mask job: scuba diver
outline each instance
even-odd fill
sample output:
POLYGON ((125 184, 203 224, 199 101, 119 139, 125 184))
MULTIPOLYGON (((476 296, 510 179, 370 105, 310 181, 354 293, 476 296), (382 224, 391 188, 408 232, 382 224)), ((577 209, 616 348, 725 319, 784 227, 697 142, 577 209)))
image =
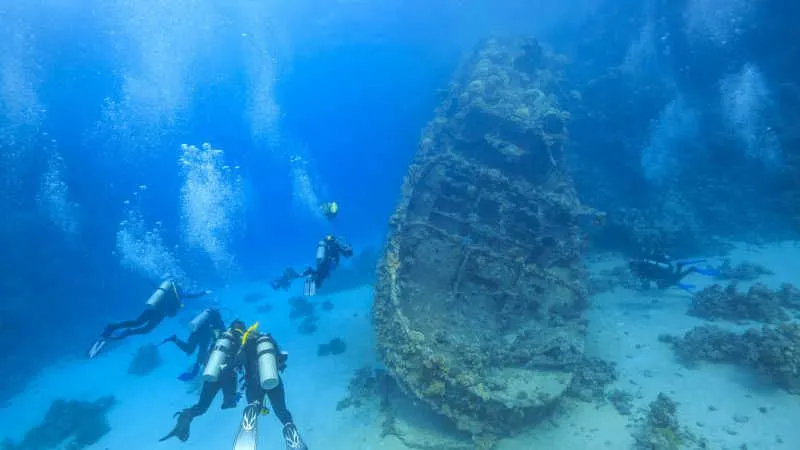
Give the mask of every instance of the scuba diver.
POLYGON ((275 340, 268 334, 257 332, 258 322, 248 328, 241 320, 235 320, 216 342, 203 372, 204 382, 198 403, 176 413, 177 422, 172 431, 159 440, 164 441, 173 437, 185 442, 189 437, 192 420, 206 412, 219 391, 223 393, 222 409, 234 408, 238 402, 237 389, 237 372, 243 371, 244 393, 248 404, 244 411, 241 424, 234 442, 234 450, 255 450, 257 442, 257 423, 259 415, 268 413, 263 403, 266 394, 276 415, 283 425, 283 435, 287 450, 308 450, 301 437, 286 406, 284 387, 279 373, 285 369, 287 354, 280 351, 275 340))
POLYGON ((318 242, 316 253, 316 268, 307 268, 302 275, 306 277, 304 288, 304 295, 312 297, 330 275, 332 270, 338 266, 341 256, 348 258, 353 255, 353 250, 351 246, 340 241, 331 235, 327 235, 324 239, 318 242))
POLYGON ((296 278, 305 277, 304 288, 304 295, 309 296, 315 295, 317 290, 330 275, 332 271, 339 263, 342 256, 348 258, 353 255, 353 251, 352 247, 331 235, 327 235, 324 239, 318 242, 316 253, 316 268, 309 267, 302 274, 298 274, 294 269, 290 268, 285 269, 284 274, 279 278, 270 282, 274 290, 281 288, 285 290, 290 286, 292 280, 296 278))
POLYGON ((274 290, 282 289, 287 291, 293 280, 302 276, 296 272, 293 268, 286 268, 281 276, 275 280, 271 281, 271 285, 274 290))
POLYGON ((330 221, 334 220, 337 217, 339 209, 337 202, 325 202, 320 205, 320 209, 323 215, 330 221))
POLYGON ((107 325, 101 336, 91 347, 88 354, 89 358, 94 358, 105 346, 108 341, 117 341, 133 335, 145 334, 153 330, 165 317, 174 317, 183 306, 182 300, 202 297, 212 292, 208 290, 193 292, 185 291, 177 285, 173 279, 165 279, 156 289, 146 302, 146 309, 135 319, 107 325), (118 329, 123 329, 118 335, 112 335, 118 329))
POLYGON ((191 370, 178 376, 178 379, 182 381, 188 381, 194 378, 198 373, 200 368, 207 360, 213 345, 217 338, 226 328, 219 310, 212 308, 207 308, 201 312, 190 321, 189 326, 191 332, 186 342, 182 341, 174 334, 163 340, 161 344, 172 342, 182 351, 187 355, 190 355, 198 349, 196 360, 191 370))
POLYGON ((665 253, 659 252, 650 252, 648 256, 644 258, 635 260, 629 262, 629 267, 631 271, 642 283, 643 288, 648 289, 654 282, 659 289, 665 289, 674 286, 678 287, 687 291, 691 291, 695 286, 687 283, 682 283, 681 280, 691 273, 695 273, 707 276, 715 276, 718 274, 714 269, 696 267, 695 264, 705 263, 705 259, 685 260, 672 260, 665 253))

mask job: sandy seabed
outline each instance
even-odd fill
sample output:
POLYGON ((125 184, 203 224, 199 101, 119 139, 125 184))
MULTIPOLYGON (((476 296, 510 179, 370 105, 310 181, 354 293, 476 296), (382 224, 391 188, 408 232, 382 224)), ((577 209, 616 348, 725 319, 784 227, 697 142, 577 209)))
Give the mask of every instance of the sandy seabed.
MULTIPOLYGON (((677 401, 679 421, 694 433, 707 439, 709 449, 800 449, 800 397, 789 395, 748 369, 727 365, 702 364, 690 370, 679 364, 669 346, 657 340, 660 333, 681 334, 706 321, 686 315, 691 295, 679 290, 645 293, 619 289, 594 297, 585 317, 590 321, 586 353, 616 363, 619 378, 609 389, 621 389, 634 395, 633 415, 621 416, 613 406, 571 401, 555 416, 531 430, 500 442, 497 450, 566 449, 631 449, 637 419, 661 391, 677 401)), ((299 322, 289 320, 289 293, 271 291, 266 284, 240 284, 214 293, 228 320, 238 316, 249 323, 259 319, 262 330, 270 331, 290 356, 284 376, 288 406, 310 450, 408 450, 412 449, 394 435, 381 437, 384 417, 376 403, 337 411, 337 403, 348 395, 348 383, 356 371, 364 367, 379 367, 370 320, 371 291, 369 287, 313 299, 317 302, 328 300, 335 304, 331 311, 319 311, 319 331, 308 336, 297 332, 299 322), (348 347, 343 355, 317 356, 318 345, 339 336, 348 347), (262 291, 267 297, 254 303, 245 303, 245 295, 262 291), (263 314, 256 311, 264 303, 271 303, 272 310, 263 314)), ((231 448, 243 405, 233 410, 220 411, 221 394, 206 414, 193 421, 190 441, 157 441, 174 427, 173 413, 196 402, 198 394, 189 392, 189 385, 174 379, 193 362, 171 345, 160 348, 163 364, 144 377, 126 373, 133 354, 142 344, 157 343, 174 332, 183 338, 188 332, 179 319, 166 322, 148 336, 132 338, 93 360, 66 360, 44 371, 0 412, 1 434, 18 441, 27 430, 39 423, 55 398, 92 400, 110 394, 117 396, 117 404, 109 411, 108 420, 112 430, 89 450, 162 450, 195 449, 218 450, 231 448)), ((787 242, 761 247, 738 246, 729 256, 734 264, 745 261, 761 264, 775 273, 757 280, 774 288, 787 281, 800 286, 800 242, 787 242)), ((274 416, 261 417, 259 449, 284 449, 279 423, 274 416)), ((624 261, 608 257, 591 264, 593 269, 616 266, 624 261)), ((702 288, 714 280, 695 275, 688 281, 702 288)), ((422 434, 427 421, 425 413, 418 422, 422 434)))

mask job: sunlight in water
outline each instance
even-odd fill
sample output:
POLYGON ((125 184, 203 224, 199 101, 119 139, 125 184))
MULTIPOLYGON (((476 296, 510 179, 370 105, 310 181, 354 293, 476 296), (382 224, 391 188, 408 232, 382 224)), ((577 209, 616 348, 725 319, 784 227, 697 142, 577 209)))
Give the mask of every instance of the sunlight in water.
POLYGON ((781 164, 781 151, 780 144, 776 135, 770 124, 770 118, 774 113, 774 106, 770 91, 761 71, 754 64, 747 64, 738 73, 730 75, 720 82, 720 90, 723 113, 730 130, 741 143, 747 155, 751 158, 762 161, 767 168, 778 168, 781 164))
POLYGON ((685 30, 688 35, 695 39, 704 39, 716 45, 724 46, 741 35, 743 26, 747 24, 758 7, 759 0, 689 0, 684 13, 685 30))
POLYGON ((281 45, 278 30, 279 22, 273 18, 275 6, 273 2, 260 0, 243 0, 235 3, 241 26, 241 38, 248 79, 248 106, 246 114, 253 140, 258 146, 265 145, 274 150, 278 148, 281 140, 280 124, 281 110, 275 96, 275 85, 278 79, 278 50, 281 45))
POLYGON ((648 180, 656 185, 660 185, 669 179, 673 172, 678 166, 681 155, 685 153, 687 147, 698 134, 698 113, 688 106, 683 98, 678 97, 664 107, 657 118, 652 122, 650 138, 648 144, 642 152, 641 159, 641 165, 643 173, 648 180))
POLYGON ((74 239, 79 232, 78 213, 79 205, 71 200, 68 186, 63 178, 65 166, 62 156, 54 149, 49 156, 46 172, 42 175, 37 196, 37 202, 40 208, 49 219, 53 223, 70 239, 74 239))
POLYGON ((325 194, 321 190, 319 183, 315 182, 315 178, 312 178, 308 161, 297 155, 295 155, 290 158, 293 186, 292 184, 293 207, 302 212, 318 219, 322 219, 323 217, 320 207, 320 199, 319 194, 325 194))
POLYGON ((121 90, 118 95, 107 98, 103 106, 102 118, 91 133, 94 138, 105 142, 112 141, 125 143, 109 150, 104 157, 112 163, 139 164, 158 154, 152 151, 179 124, 186 120, 186 112, 190 109, 195 81, 192 70, 206 39, 212 39, 209 33, 204 33, 215 18, 209 5, 195 0, 159 0, 147 3, 127 0, 110 1, 104 16, 115 37, 113 43, 121 61, 125 62, 121 74, 121 90))
POLYGON ((0 30, 0 37, 3 41, 3 49, 0 53, 0 188, 0 194, 8 201, 19 201, 15 198, 35 152, 32 147, 39 138, 39 129, 45 117, 45 109, 40 100, 38 92, 37 72, 34 67, 32 54, 32 43, 33 37, 24 26, 0 30))

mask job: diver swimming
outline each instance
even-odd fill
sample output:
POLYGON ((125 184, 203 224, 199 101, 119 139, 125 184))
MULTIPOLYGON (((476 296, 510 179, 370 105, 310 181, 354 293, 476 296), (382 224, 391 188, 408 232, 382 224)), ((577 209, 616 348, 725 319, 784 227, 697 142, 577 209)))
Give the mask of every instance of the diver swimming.
POLYGON ((175 426, 160 442, 175 437, 184 442, 188 440, 193 419, 205 413, 208 409, 219 391, 223 392, 222 410, 235 407, 238 401, 237 382, 237 373, 243 372, 245 397, 248 404, 243 413, 241 424, 234 442, 234 450, 255 450, 257 441, 257 425, 259 415, 268 413, 263 403, 265 395, 269 400, 271 406, 283 427, 283 435, 287 450, 308 450, 294 424, 292 415, 287 408, 283 383, 280 374, 286 367, 287 354, 280 351, 276 341, 268 334, 257 332, 258 322, 248 328, 241 320, 234 320, 231 325, 217 340, 205 366, 203 373, 204 383, 197 403, 176 413, 177 422, 175 426))
POLYGON ((668 255, 662 252, 651 252, 644 258, 633 260, 629 262, 629 267, 631 271, 642 283, 642 287, 646 289, 650 288, 652 283, 655 283, 658 289, 665 289, 671 287, 678 287, 687 291, 691 291, 695 286, 691 284, 683 283, 682 280, 688 275, 692 273, 713 277, 717 275, 717 271, 709 268, 702 268, 694 265, 706 262, 702 259, 671 260, 668 255))
POLYGON ((108 341, 118 341, 133 335, 147 334, 157 326, 167 317, 174 317, 183 305, 182 300, 198 298, 210 294, 211 290, 206 290, 194 292, 184 290, 172 279, 164 279, 146 302, 146 308, 136 319, 113 323, 106 326, 102 334, 94 343, 88 353, 88 358, 93 358, 104 348, 108 341), (119 329, 123 330, 118 334, 113 334, 119 329))
POLYGON ((172 342, 182 351, 189 356, 197 350, 197 356, 195 362, 190 370, 179 375, 178 379, 182 381, 188 381, 194 378, 198 374, 199 370, 206 362, 216 339, 226 328, 219 310, 214 308, 207 308, 195 316, 189 324, 191 332, 186 342, 181 340, 174 334, 163 340, 161 344, 172 342))
POLYGON ((338 203, 334 201, 324 202, 320 205, 320 209, 323 215, 330 221, 334 220, 338 216, 339 208, 338 203))
POLYGON ((326 279, 330 277, 331 273, 339 264, 341 257, 350 258, 353 254, 353 250, 351 246, 338 239, 332 235, 326 235, 323 239, 318 242, 315 259, 315 267, 309 267, 299 275, 293 268, 286 268, 283 275, 271 282, 273 289, 288 289, 293 279, 305 277, 304 286, 304 295, 309 296, 315 295, 317 290, 321 287, 326 279))

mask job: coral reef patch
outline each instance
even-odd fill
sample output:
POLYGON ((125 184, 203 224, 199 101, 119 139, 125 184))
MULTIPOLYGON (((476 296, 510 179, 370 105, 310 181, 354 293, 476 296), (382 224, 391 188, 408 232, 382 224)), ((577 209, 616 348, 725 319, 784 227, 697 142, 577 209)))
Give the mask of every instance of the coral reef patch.
POLYGON ((345 342, 339 338, 333 338, 330 342, 318 345, 317 355, 321 357, 341 354, 345 352, 347 347, 345 342))
POLYGON ((54 400, 41 423, 28 431, 20 444, 16 444, 7 438, 0 446, 1 450, 45 450, 58 448, 65 450, 81 450, 95 443, 111 430, 106 418, 108 410, 115 404, 116 400, 113 396, 106 396, 92 402, 76 400, 54 400))
POLYGON ((677 405, 670 397, 660 392, 656 399, 649 406, 641 428, 635 437, 635 450, 678 450, 682 448, 687 448, 689 444, 696 444, 698 448, 705 448, 705 444, 680 425, 677 416, 677 405))
POLYGON ((772 271, 761 265, 749 262, 742 262, 734 266, 730 259, 727 257, 717 269, 718 273, 716 279, 723 281, 732 281, 745 282, 754 281, 763 276, 773 275, 772 271))
POLYGON ((683 363, 691 367, 699 361, 732 363, 749 367, 768 377, 778 386, 794 394, 800 394, 800 355, 797 351, 800 346, 800 323, 787 322, 772 326, 763 326, 759 328, 752 328, 740 334, 717 326, 701 326, 688 331, 683 337, 667 335, 661 336, 660 340, 669 343, 683 363))
POLYGON ((688 314, 710 320, 715 320, 719 319, 733 321, 740 321, 747 320, 772 323, 788 320, 789 316, 782 306, 782 299, 779 291, 774 291, 761 284, 754 285, 745 293, 739 292, 734 284, 724 287, 716 284, 702 290, 694 295, 688 314))
POLYGON ((162 361, 157 346, 152 344, 148 344, 140 347, 136 352, 128 367, 127 372, 132 375, 143 376, 148 374, 161 365, 162 361))

